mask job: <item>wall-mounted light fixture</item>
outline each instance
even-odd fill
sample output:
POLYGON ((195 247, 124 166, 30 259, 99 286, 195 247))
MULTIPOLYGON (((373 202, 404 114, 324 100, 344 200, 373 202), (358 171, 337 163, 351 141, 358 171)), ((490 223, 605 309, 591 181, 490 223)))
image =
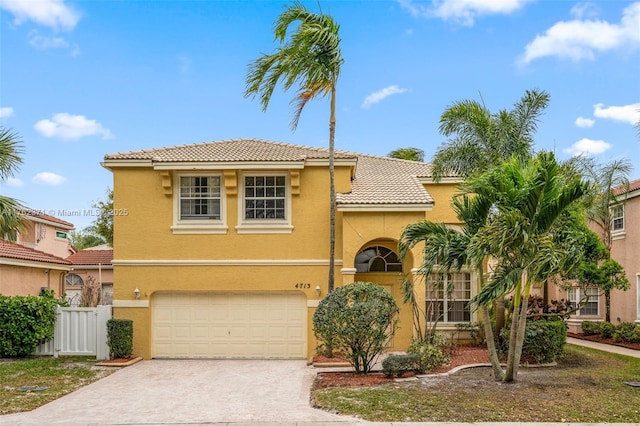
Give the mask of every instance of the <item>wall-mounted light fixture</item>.
POLYGON ((321 289, 319 285, 318 284, 315 288, 315 290, 316 296, 320 296, 321 292, 321 289))
POLYGON ((140 291, 137 287, 134 289, 134 293, 135 299, 139 299, 140 297, 140 291))

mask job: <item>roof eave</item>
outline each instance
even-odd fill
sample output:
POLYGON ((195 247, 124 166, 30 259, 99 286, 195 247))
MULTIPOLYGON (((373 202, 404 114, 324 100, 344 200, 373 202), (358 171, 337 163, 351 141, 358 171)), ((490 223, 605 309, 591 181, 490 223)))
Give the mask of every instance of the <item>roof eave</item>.
POLYGON ((391 204, 374 204, 360 203, 358 204, 355 203, 351 204, 337 204, 337 210, 341 212, 427 212, 433 210, 433 203, 400 204, 401 203, 391 204))

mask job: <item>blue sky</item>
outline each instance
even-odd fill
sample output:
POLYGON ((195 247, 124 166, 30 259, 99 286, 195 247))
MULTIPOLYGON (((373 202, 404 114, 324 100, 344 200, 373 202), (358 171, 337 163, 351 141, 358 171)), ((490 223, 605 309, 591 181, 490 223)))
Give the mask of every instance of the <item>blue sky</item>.
MULTIPOLYGON (((328 139, 328 100, 313 101, 304 111, 296 133, 289 129, 292 93, 276 91, 265 114, 257 101, 242 97, 248 63, 276 48, 271 26, 288 2, 272 1, 130 1, 0 0, 0 124, 19 133, 25 146, 24 165, 15 177, 0 184, 0 193, 18 198, 29 206, 73 222, 79 230, 95 218, 83 213, 111 187, 111 173, 99 165, 106 153, 245 137, 324 147, 328 139), (64 212, 81 210, 81 216, 67 216, 64 212)), ((466 99, 483 101, 490 110, 509 109, 529 89, 537 88, 549 92, 552 100, 540 123, 536 140, 537 149, 554 150, 562 160, 585 151, 601 162, 628 157, 634 165, 633 177, 640 177, 640 141, 633 125, 640 117, 640 2, 620 1, 585 2, 516 0, 364 1, 322 1, 321 7, 341 24, 342 50, 345 60, 338 86, 336 148, 384 156, 395 148, 411 146, 424 150, 428 160, 445 139, 438 131, 439 115, 455 101, 466 99)), ((317 1, 304 3, 317 12, 317 1)))

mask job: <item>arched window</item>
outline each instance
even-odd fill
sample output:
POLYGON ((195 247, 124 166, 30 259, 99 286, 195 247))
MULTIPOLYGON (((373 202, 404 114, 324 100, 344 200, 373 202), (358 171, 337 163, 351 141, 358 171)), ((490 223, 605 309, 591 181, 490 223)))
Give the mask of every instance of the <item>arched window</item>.
POLYGON ((397 254, 391 250, 382 246, 373 246, 363 250, 355 257, 355 265, 357 272, 402 272, 402 264, 398 258, 397 254))
POLYGON ((75 274, 68 274, 65 281, 67 286, 80 286, 84 285, 84 281, 83 280, 79 275, 75 274))

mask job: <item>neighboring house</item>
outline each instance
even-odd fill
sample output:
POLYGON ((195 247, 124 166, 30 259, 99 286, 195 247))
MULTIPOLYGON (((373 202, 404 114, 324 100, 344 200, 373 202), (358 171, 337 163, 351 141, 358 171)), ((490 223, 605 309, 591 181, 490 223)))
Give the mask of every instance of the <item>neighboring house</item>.
POLYGON ((24 295, 38 295, 42 288, 52 289, 58 297, 64 294, 64 278, 66 273, 71 270, 71 263, 63 258, 74 252, 67 239, 68 232, 73 229, 73 224, 49 215, 28 209, 24 209, 25 229, 19 233, 16 243, 0 239, 0 293, 7 296, 24 295))
POLYGON ((111 305, 113 298, 113 269, 112 265, 113 253, 112 247, 108 245, 102 245, 78 251, 66 258, 73 266, 72 271, 66 275, 65 281, 66 285, 65 288, 67 298, 72 306, 76 306, 80 301, 82 286, 92 281, 99 285, 101 289, 100 305, 111 305))
MULTIPOLYGON (((146 358, 308 358, 315 353, 312 319, 316 306, 327 293, 329 254, 329 171, 328 150, 252 139, 240 139, 105 155, 102 165, 114 174, 114 317, 134 320, 134 352, 146 358)), ((433 184, 430 164, 339 151, 335 152, 335 175, 337 202, 335 287, 356 281, 371 281, 387 288, 401 307, 400 326, 390 349, 405 350, 413 338, 412 307, 403 303, 401 285, 404 277, 416 281, 416 296, 430 311, 443 313, 442 329, 455 330, 455 323, 476 320, 465 303, 478 291, 475 274, 465 271, 440 278, 453 291, 427 295, 423 278, 414 276, 421 261, 421 247, 416 247, 401 264, 397 257, 397 241, 405 225, 425 219, 459 225, 450 203, 458 182, 451 177, 433 184)))
MULTIPOLYGON (((629 291, 611 290, 611 323, 616 324, 623 322, 633 322, 640 323, 640 179, 630 182, 628 191, 621 187, 616 189, 616 195, 625 200, 623 204, 612 207, 612 238, 611 257, 623 266, 630 284, 629 291)), ((581 324, 583 320, 596 321, 605 321, 605 300, 599 289, 594 287, 580 288, 576 287, 566 291, 556 288, 553 294, 556 298, 563 298, 575 303, 583 301, 578 311, 568 320, 569 331, 576 332, 581 332, 581 324)), ((594 231, 600 235, 602 231, 598 227, 593 227, 594 231)))

